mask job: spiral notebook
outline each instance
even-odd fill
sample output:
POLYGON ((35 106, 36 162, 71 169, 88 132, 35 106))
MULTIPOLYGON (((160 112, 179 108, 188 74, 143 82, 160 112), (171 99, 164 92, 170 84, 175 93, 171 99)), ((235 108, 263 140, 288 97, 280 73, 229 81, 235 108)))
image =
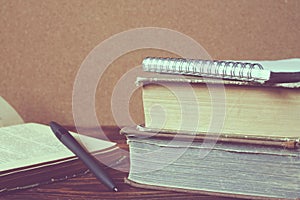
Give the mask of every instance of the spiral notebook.
POLYGON ((148 57, 143 60, 142 66, 144 71, 149 72, 186 75, 206 77, 213 78, 217 78, 264 83, 283 83, 300 82, 300 59, 297 58, 272 61, 235 61, 213 60, 188 59, 180 58, 170 58, 152 57, 148 57))

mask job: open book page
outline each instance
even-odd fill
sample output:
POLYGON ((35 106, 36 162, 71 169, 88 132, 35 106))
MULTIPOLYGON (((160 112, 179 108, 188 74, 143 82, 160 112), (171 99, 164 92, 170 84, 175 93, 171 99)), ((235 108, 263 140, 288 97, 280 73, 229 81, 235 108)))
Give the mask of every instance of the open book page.
MULTIPOLYGON (((56 160, 71 157, 75 155, 57 139, 54 134, 51 130, 49 126, 33 123, 28 123, 26 124, 17 125, 6 127, 0 128, 0 139, 1 143, 0 150, 0 171, 3 171, 32 165, 56 160)), ((116 144, 112 142, 102 140, 81 135, 79 138, 85 146, 89 152, 104 150, 111 147, 115 146, 116 144)), ((70 133, 73 135, 79 135, 74 133, 70 133)), ((74 138, 78 138, 78 136, 74 138)))
POLYGON ((14 109, 11 105, 9 105, 0 95, 0 127, 13 125, 17 124, 21 124, 25 122, 23 120, 20 116, 14 109))

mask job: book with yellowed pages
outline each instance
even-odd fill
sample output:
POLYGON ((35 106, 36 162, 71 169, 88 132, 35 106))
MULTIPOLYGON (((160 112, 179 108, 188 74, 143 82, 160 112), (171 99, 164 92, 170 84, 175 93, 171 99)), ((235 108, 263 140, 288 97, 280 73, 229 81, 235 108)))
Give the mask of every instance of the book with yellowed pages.
POLYGON ((219 134, 230 137, 267 138, 281 138, 299 140, 300 136, 299 132, 300 128, 300 83, 283 83, 270 85, 250 82, 224 80, 206 79, 195 78, 170 76, 166 77, 161 76, 153 77, 137 77, 137 83, 142 85, 144 114, 145 118, 145 127, 158 130, 165 130, 170 132, 183 131, 187 133, 211 133, 219 134))
MULTIPOLYGON (((0 129, 0 139, 1 143, 0 154, 0 192, 5 192, 20 189, 28 188, 69 178, 81 174, 86 173, 88 170, 77 157, 56 138, 49 126, 36 123, 25 123, 15 110, 0 96, 0 123, 2 127, 0 129)), ((80 143, 84 143, 85 148, 96 157, 100 157, 112 165, 116 163, 120 157, 116 152, 117 148, 116 143, 82 135, 71 133, 80 143)))

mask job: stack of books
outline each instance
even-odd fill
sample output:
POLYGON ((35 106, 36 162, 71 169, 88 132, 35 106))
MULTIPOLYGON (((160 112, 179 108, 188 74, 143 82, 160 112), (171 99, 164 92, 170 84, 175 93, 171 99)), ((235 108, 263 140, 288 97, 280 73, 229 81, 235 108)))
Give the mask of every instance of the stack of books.
POLYGON ((300 108, 300 59, 290 59, 274 61, 217 61, 164 58, 145 58, 143 62, 143 70, 150 73, 150 77, 137 77, 137 83, 142 85, 145 120, 145 124, 137 127, 125 127, 120 132, 127 136, 130 152, 130 172, 125 181, 134 186, 139 187, 208 194, 221 196, 245 198, 284 199, 293 199, 300 198, 300 108))

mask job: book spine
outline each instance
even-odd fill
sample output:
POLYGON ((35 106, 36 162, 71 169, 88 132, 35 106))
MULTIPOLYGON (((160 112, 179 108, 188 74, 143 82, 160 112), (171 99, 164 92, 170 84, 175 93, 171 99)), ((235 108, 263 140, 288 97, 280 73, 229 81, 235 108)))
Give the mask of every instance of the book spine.
POLYGON ((213 78, 217 78, 232 79, 246 81, 264 82, 269 80, 271 72, 268 70, 264 70, 262 65, 258 63, 238 62, 230 61, 208 60, 191 59, 175 58, 148 57, 147 57, 143 61, 142 65, 144 71, 151 72, 186 75, 199 76, 213 78))

